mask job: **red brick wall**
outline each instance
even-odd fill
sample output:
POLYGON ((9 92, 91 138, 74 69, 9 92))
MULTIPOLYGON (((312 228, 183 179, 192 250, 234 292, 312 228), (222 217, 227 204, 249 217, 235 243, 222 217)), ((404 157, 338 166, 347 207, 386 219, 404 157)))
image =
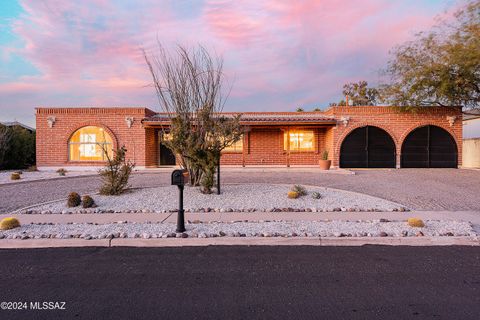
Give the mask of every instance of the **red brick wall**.
POLYGON ((99 126, 104 128, 111 135, 115 146, 120 146, 125 145, 127 152, 127 158, 135 162, 138 166, 143 167, 150 163, 150 157, 147 162, 145 149, 147 144, 146 132, 141 122, 144 117, 153 113, 153 112, 145 108, 36 108, 37 160, 37 167, 60 167, 83 166, 91 165, 96 166, 103 166, 102 162, 73 162, 68 160, 68 142, 71 135, 78 129, 85 126, 99 126), (134 117, 134 122, 131 128, 128 128, 125 117, 134 117), (52 116, 55 117, 55 122, 52 128, 48 127, 47 118, 52 116))
POLYGON ((333 131, 333 143, 334 149, 333 166, 339 166, 340 151, 341 143, 348 134, 356 128, 368 125, 375 126, 381 128, 390 134, 394 141, 396 146, 397 162, 397 168, 400 164, 401 150, 402 144, 407 135, 416 128, 426 125, 436 125, 448 131, 454 138, 457 144, 458 154, 458 164, 461 165, 462 145, 462 115, 460 109, 435 108, 425 108, 415 113, 409 112, 401 112, 394 108, 388 107, 360 106, 362 107, 333 107, 328 111, 339 120, 344 116, 350 118, 346 126, 340 122, 333 131), (450 126, 447 116, 456 116, 457 120, 450 126))
MULTIPOLYGON (((430 108, 414 113, 402 113, 390 107, 333 107, 324 113, 335 117, 339 122, 336 127, 315 128, 315 150, 310 152, 291 152, 289 157, 283 146, 283 135, 287 127, 252 127, 244 138, 243 153, 226 153, 222 155, 222 164, 231 165, 317 165, 324 149, 329 150, 329 157, 333 162, 333 166, 339 166, 339 152, 342 141, 352 130, 367 125, 380 127, 391 135, 396 145, 397 157, 397 166, 400 162, 401 144, 410 131, 424 125, 436 125, 448 131, 456 140, 458 149, 459 165, 461 165, 462 145, 462 125, 460 109, 456 110, 439 108, 430 108), (346 126, 339 121, 342 116, 351 117, 346 126), (457 120, 450 126, 447 116, 457 116, 457 120)), ((104 164, 96 162, 68 162, 68 139, 79 128, 90 125, 103 127, 110 133, 116 146, 125 145, 128 151, 126 156, 135 162, 138 167, 156 167, 159 162, 158 138, 157 129, 142 127, 142 119, 153 114, 149 109, 143 108, 38 108, 36 112, 37 140, 37 167, 100 166, 104 164), (47 119, 50 115, 57 118, 52 128, 48 128, 47 119), (134 117, 134 123, 130 129, 127 125, 125 117, 134 117)))

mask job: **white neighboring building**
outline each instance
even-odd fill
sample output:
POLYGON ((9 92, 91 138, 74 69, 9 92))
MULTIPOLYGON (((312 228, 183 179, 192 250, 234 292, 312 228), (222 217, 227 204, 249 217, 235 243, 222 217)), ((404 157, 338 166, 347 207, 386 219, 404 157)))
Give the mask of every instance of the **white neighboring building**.
POLYGON ((463 167, 470 168, 480 168, 480 111, 475 109, 474 113, 478 113, 478 115, 468 115, 464 116, 463 121, 463 148, 462 159, 463 167))

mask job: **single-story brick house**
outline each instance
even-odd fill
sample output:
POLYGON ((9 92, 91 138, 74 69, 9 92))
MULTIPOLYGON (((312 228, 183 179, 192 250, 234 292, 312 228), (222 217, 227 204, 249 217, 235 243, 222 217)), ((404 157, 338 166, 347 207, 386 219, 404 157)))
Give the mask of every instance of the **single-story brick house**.
MULTIPOLYGON (((462 162, 462 109, 426 108, 414 113, 400 112, 394 108, 382 106, 336 106, 321 112, 242 112, 241 123, 245 128, 243 139, 223 152, 221 162, 226 165, 249 166, 316 166, 324 150, 328 151, 333 167, 360 168, 443 167, 459 167, 462 162)), ((168 125, 168 120, 164 115, 142 107, 114 108, 36 108, 37 147, 37 166, 41 169, 84 167, 96 168, 103 165, 104 157, 101 145, 110 150, 123 144, 128 149, 127 155, 140 168, 175 165, 175 157, 161 142, 169 136, 161 128, 168 125)))

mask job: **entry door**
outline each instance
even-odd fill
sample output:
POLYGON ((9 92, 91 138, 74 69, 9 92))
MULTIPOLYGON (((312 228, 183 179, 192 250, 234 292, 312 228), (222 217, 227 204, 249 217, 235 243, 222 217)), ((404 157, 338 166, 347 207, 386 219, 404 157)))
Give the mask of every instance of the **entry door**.
POLYGON ((160 132, 159 134, 160 138, 160 149, 159 147, 160 153, 160 165, 175 165, 176 161, 174 153, 163 143, 162 142, 169 139, 169 134, 160 132))
POLYGON ((346 137, 342 144, 340 154, 340 167, 345 168, 395 168, 395 143, 388 133, 378 127, 370 126, 366 126, 354 130, 346 137))
POLYGON ((457 150, 454 138, 445 130, 439 127, 431 125, 418 128, 413 131, 406 137, 402 147, 401 166, 404 168, 457 168, 457 150))

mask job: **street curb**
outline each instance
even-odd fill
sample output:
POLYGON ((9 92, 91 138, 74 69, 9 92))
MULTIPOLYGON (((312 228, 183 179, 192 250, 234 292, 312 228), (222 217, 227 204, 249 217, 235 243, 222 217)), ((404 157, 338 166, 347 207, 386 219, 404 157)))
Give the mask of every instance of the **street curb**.
POLYGON ((397 246, 480 246, 480 240, 476 237, 340 237, 328 237, 320 238, 316 237, 306 238, 288 238, 278 237, 266 238, 254 237, 250 238, 238 237, 219 237, 215 238, 184 238, 151 239, 127 238, 101 239, 86 240, 84 239, 29 239, 25 240, 11 239, 6 239, 0 240, 0 249, 27 248, 48 248, 71 247, 180 247, 203 246, 318 246, 355 246, 374 245, 397 246))

